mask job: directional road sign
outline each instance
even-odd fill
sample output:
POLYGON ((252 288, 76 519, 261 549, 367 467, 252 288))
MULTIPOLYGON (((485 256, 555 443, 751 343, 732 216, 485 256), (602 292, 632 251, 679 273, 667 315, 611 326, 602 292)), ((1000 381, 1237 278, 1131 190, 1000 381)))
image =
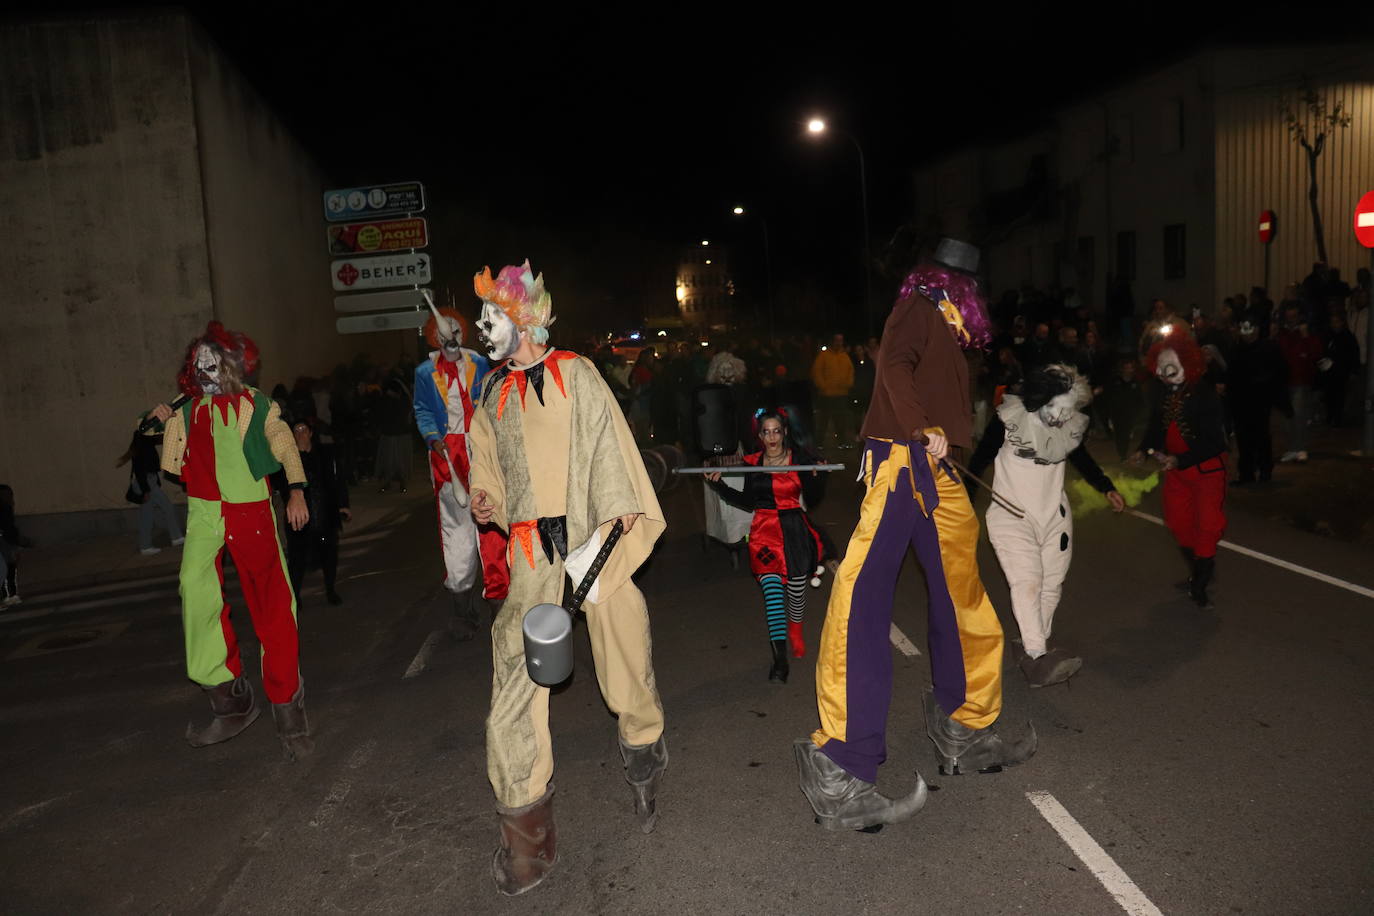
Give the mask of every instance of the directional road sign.
POLYGON ((423 253, 362 257, 333 261, 330 270, 334 289, 341 292, 423 284, 431 282, 430 257, 423 253))
POLYGON ((391 252, 428 247, 427 222, 422 218, 405 219, 331 225, 326 228, 329 253, 333 255, 344 255, 391 252))
POLYGON ((425 309, 425 314, 429 314, 427 305, 423 297, 423 289, 400 290, 335 297, 334 302, 336 310, 342 312, 362 312, 392 309, 425 309))
POLYGON ((331 190, 324 193, 323 199, 326 218, 330 223, 416 213, 425 210, 424 187, 418 181, 382 185, 331 190))
POLYGON ((339 334, 366 333, 383 331, 413 329, 422 327, 429 316, 429 312, 411 311, 403 311, 378 314, 356 315, 341 317, 336 320, 336 329, 339 334))

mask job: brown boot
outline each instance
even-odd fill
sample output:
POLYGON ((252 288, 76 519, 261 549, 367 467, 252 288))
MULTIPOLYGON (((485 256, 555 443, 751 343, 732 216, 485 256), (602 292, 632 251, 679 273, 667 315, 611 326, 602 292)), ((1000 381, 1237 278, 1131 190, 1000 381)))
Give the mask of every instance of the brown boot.
POLYGON ((304 694, 304 681, 301 677, 296 692, 288 703, 272 705, 273 715, 286 759, 292 762, 313 753, 313 741, 310 736, 309 727, 303 702, 304 694))
POLYGON ((500 819, 500 845, 495 852, 492 864, 492 873, 499 892, 508 896, 518 895, 538 886, 557 862, 556 831, 552 810, 554 788, 551 784, 540 799, 528 805, 517 808, 506 808, 498 804, 497 809, 500 819))
POLYGON ((253 723, 260 714, 260 708, 255 704, 251 684, 241 676, 234 680, 204 689, 209 698, 214 717, 208 725, 198 730, 193 724, 187 724, 186 741, 193 747, 204 747, 226 741, 240 733, 253 723))

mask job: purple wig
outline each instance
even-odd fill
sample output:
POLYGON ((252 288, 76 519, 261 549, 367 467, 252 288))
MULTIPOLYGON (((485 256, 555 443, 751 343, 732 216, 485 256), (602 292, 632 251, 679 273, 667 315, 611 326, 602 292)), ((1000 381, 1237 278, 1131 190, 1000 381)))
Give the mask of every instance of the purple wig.
POLYGON ((960 342, 964 349, 985 348, 992 342, 991 323, 976 278, 966 273, 927 262, 915 268, 907 277, 900 290, 899 301, 907 299, 916 292, 934 300, 942 289, 961 315, 969 340, 960 342))

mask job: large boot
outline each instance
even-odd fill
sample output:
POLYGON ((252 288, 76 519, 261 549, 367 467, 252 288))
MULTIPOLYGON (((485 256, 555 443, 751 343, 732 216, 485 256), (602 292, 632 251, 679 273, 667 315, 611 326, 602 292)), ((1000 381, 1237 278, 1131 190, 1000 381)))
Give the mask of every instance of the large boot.
POLYGON ((924 696, 927 733, 936 747, 940 761, 939 772, 943 775, 961 775, 968 772, 991 773, 1000 772, 1004 766, 1012 766, 1022 763, 1033 755, 1038 745, 1038 738, 1032 724, 1027 734, 1015 742, 1005 741, 990 727, 975 730, 953 721, 940 709, 931 691, 926 691, 924 696))
POLYGON ((452 593, 452 614, 449 625, 450 635, 457 641, 470 641, 481 631, 483 607, 479 604, 481 585, 475 585, 466 591, 452 593))
POLYGON ((192 724, 187 724, 186 741, 193 747, 204 747, 226 741, 240 733, 253 723, 260 714, 260 708, 255 704, 253 690, 246 678, 241 676, 231 681, 204 689, 209 698, 214 718, 206 727, 198 729, 192 724))
POLYGON ((1175 587, 1179 591, 1185 593, 1191 593, 1193 579, 1196 573, 1196 569, 1197 559, 1192 548, 1181 547, 1180 551, 1185 561, 1188 571, 1188 575, 1186 579, 1176 583, 1175 587))
POLYGON ((917 772, 917 785, 910 795, 900 799, 891 799, 881 794, 874 785, 850 774, 828 757, 808 737, 794 742, 794 754, 799 770, 799 784, 815 812, 816 822, 829 830, 867 830, 906 820, 920 811, 928 798, 928 786, 917 772))
POLYGON ((806 649, 803 628, 803 623, 799 621, 789 621, 787 625, 788 640, 793 657, 798 658, 804 658, 806 649))
POLYGON ((498 890, 504 895, 515 896, 531 889, 540 883, 557 862, 557 836, 552 810, 554 788, 551 784, 541 798, 530 804, 519 808, 506 808, 498 804, 497 809, 500 819, 500 843, 493 856, 492 873, 498 890))
POLYGON ((1078 672, 1082 665, 1082 659, 1057 649, 1052 649, 1036 659, 1024 654, 1019 663, 1030 688, 1040 688, 1064 682, 1078 672))
POLYGON ((304 706, 304 680, 300 677, 297 691, 288 703, 272 704, 272 711, 286 760, 292 762, 309 755, 313 752, 313 741, 310 735, 308 722, 304 706))
POLYGON ((1215 557, 1196 557, 1194 575, 1190 581, 1189 595, 1192 599, 1201 609, 1208 610, 1214 607, 1207 593, 1207 589, 1213 576, 1215 565, 1215 557))
POLYGON ((769 681, 778 684, 783 684, 787 682, 790 670, 787 654, 787 644, 785 640, 778 639, 770 642, 772 654, 772 663, 769 673, 769 681))
POLYGON ((639 746, 627 745, 622 738, 618 740, 627 778, 634 794, 635 810, 642 832, 647 834, 652 832, 657 822, 656 795, 668 762, 665 737, 661 735, 653 744, 639 746))

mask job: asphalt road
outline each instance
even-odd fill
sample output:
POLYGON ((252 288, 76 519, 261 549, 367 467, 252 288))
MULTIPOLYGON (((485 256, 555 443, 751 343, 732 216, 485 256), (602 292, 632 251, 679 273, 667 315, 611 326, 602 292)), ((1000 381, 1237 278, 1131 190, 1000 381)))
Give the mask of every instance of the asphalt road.
MULTIPOLYGON (((491 667, 486 643, 450 640, 433 519, 427 510, 345 541, 341 608, 326 605, 316 578, 300 610, 303 670, 318 752, 298 765, 283 763, 269 715, 226 745, 193 751, 181 740, 188 719, 207 715, 200 692, 184 679, 175 579, 152 579, 31 597, 17 613, 0 614, 0 909, 7 913, 583 913, 1346 914, 1374 912, 1374 794, 1366 770, 1374 750, 1374 599, 1226 550, 1220 555, 1216 611, 1201 613, 1172 589, 1182 569, 1164 529, 1136 517, 1080 516, 1076 555, 1057 620, 1056 639, 1087 659, 1071 684, 1030 692, 1008 656, 1003 729, 1014 734, 1034 720, 1041 750, 1027 765, 994 775, 939 777, 918 704, 927 676, 922 575, 909 559, 893 620, 911 646, 894 650, 896 691, 881 786, 892 795, 910 790, 918 768, 936 791, 917 818, 874 834, 823 832, 798 789, 789 745, 815 727, 812 658, 796 663, 786 687, 770 686, 761 605, 753 580, 700 538, 699 482, 665 495, 670 532, 639 578, 653 615, 657 677, 667 712, 670 760, 655 834, 640 835, 583 635, 574 678, 552 700, 561 862, 546 883, 521 899, 499 898, 487 871, 497 835, 482 741, 491 667)), ((1374 582, 1369 556, 1360 549, 1235 513, 1227 539, 1369 588, 1374 582)), ((818 515, 842 545, 855 518, 857 493, 839 479, 818 515)), ((984 539, 983 578, 1014 637, 1005 583, 984 539)), ((807 639, 818 642, 829 580, 812 597, 807 639)), ((236 604, 240 633, 252 633, 236 604)))

